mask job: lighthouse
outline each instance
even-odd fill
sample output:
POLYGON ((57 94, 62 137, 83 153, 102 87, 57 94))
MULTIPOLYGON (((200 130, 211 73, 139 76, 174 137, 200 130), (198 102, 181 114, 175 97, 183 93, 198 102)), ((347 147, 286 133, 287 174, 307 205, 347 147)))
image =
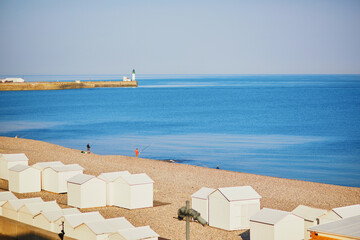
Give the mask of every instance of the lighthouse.
POLYGON ((135 69, 133 69, 132 74, 132 81, 135 81, 135 69))

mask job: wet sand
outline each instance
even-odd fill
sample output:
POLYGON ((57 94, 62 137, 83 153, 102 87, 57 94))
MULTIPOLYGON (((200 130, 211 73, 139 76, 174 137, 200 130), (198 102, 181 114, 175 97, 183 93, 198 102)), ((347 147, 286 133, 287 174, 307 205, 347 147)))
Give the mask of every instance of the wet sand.
MULTIPOLYGON (((180 239, 185 239, 185 221, 177 221, 177 210, 184 205, 186 200, 191 200, 190 196, 201 187, 209 187, 214 188, 250 185, 262 196, 261 207, 273 208, 282 210, 291 211, 300 204, 314 207, 327 209, 360 203, 360 188, 348 187, 263 176, 238 172, 234 172, 155 160, 123 156, 117 156, 90 154, 82 154, 81 150, 65 148, 57 145, 28 139, 0 137, 0 153, 25 153, 29 159, 29 166, 38 162, 53 161, 61 161, 65 164, 77 163, 84 167, 84 174, 98 175, 103 172, 122 171, 126 170, 132 173, 147 173, 154 181, 154 201, 156 206, 152 208, 129 210, 116 207, 112 207, 85 209, 80 211, 98 211, 106 218, 125 216, 134 226, 141 226, 148 225, 162 237, 175 240, 180 239)), ((191 230, 191 239, 217 240, 222 239, 247 239, 248 231, 226 231, 207 226, 203 227, 198 223, 192 222, 190 226, 191 230)), ((20 198, 41 196, 45 201, 56 200, 61 206, 66 207, 66 194, 56 194, 43 191, 39 193, 15 194, 20 198)), ((0 186, 1 190, 7 190, 7 181, 0 179, 0 186)))

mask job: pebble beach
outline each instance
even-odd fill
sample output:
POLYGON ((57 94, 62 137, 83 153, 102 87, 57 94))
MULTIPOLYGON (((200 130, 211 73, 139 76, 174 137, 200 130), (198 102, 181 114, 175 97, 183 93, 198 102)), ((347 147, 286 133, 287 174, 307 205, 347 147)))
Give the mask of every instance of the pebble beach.
MULTIPOLYGON (((360 203, 360 188, 333 185, 263 176, 238 172, 214 169, 156 160, 137 158, 129 156, 86 154, 81 153, 81 149, 71 149, 48 143, 34 140, 18 138, 0 137, 0 153, 25 153, 29 159, 29 166, 38 162, 55 161, 60 161, 66 164, 76 163, 85 168, 84 173, 97 176, 103 172, 123 171, 127 170, 131 173, 147 173, 154 181, 154 208, 130 210, 114 207, 82 209, 81 212, 98 211, 106 218, 119 217, 123 216, 135 226, 143 226, 148 225, 163 238, 176 240, 185 239, 185 221, 177 220, 177 210, 185 204, 186 200, 191 200, 191 195, 202 187, 214 188, 251 185, 262 197, 261 202, 261 208, 265 207, 288 211, 291 211, 300 204, 329 210, 333 208, 360 203)), ((249 230, 229 231, 213 228, 208 226, 204 227, 198 223, 192 221, 190 225, 192 239, 220 240, 249 239, 249 230)), ((66 194, 56 194, 43 191, 38 193, 15 194, 18 198, 41 197, 46 201, 55 200, 62 207, 67 207, 67 199, 66 194)), ((0 179, 0 190, 5 192, 8 188, 7 181, 0 179)))

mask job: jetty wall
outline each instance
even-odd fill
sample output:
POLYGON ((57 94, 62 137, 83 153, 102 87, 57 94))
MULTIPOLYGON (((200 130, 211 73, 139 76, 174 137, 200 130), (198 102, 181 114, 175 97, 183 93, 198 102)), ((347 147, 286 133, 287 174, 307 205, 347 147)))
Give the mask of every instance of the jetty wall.
POLYGON ((73 89, 88 88, 121 87, 137 87, 138 85, 137 81, 127 81, 129 82, 121 81, 90 81, 88 82, 36 82, 14 83, 0 83, 0 91, 12 91, 35 90, 56 90, 73 89))

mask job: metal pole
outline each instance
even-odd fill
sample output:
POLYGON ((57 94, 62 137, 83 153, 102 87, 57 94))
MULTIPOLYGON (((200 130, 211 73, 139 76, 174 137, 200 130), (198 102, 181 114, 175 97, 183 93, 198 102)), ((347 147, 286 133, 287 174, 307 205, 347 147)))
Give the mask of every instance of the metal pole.
POLYGON ((186 203, 186 240, 190 240, 190 217, 188 213, 188 212, 190 208, 189 200, 187 200, 186 203))

